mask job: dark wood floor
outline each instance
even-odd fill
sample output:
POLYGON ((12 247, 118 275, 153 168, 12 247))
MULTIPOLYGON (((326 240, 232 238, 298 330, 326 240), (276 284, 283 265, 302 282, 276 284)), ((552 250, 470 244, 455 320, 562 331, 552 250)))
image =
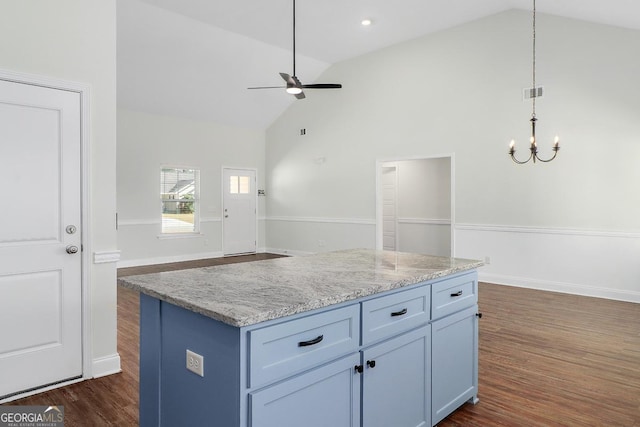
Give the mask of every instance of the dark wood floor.
MULTIPOLYGON (((640 426, 640 304, 635 304, 481 283, 479 292, 480 306, 484 315, 480 322, 479 392, 480 402, 476 405, 467 404, 439 424, 440 427, 547 426, 588 426, 627 427, 640 426)), ((118 349, 122 359, 123 373, 76 384, 9 403, 17 405, 65 405, 65 427, 106 426, 134 426, 138 424, 138 294, 127 289, 118 288, 118 349)), ((180 264, 120 269, 119 276, 244 261, 268 257, 267 255, 218 259, 180 264)))

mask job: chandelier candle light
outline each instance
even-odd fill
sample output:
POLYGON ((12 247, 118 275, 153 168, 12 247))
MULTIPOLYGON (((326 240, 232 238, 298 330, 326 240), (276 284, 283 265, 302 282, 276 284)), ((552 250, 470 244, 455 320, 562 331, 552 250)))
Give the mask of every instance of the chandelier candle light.
POLYGON ((547 159, 543 159, 538 156, 538 153, 536 137, 536 123, 538 119, 536 117, 536 97, 539 96, 536 86, 536 0, 533 0, 533 65, 532 63, 533 88, 531 92, 532 104, 532 115, 530 120, 531 124, 530 151, 530 157, 523 161, 518 160, 515 156, 515 140, 511 139, 509 153, 513 161, 518 164, 523 164, 528 163, 531 159, 535 163, 536 161, 545 162, 549 162, 556 158, 559 149, 560 149, 558 136, 555 137, 553 147, 552 149, 554 153, 552 157, 547 159))

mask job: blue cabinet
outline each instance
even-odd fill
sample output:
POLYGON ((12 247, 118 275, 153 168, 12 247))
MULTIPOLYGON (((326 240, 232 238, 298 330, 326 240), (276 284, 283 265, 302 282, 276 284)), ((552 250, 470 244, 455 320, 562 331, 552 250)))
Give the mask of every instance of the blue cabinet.
POLYGON ((362 410, 363 427, 430 427, 430 394, 431 388, 429 355, 431 346, 429 326, 424 326, 398 337, 373 346, 362 351, 364 371, 362 381, 362 410))
POLYGON ((475 275, 465 275, 452 280, 434 284, 432 288, 433 311, 432 328, 432 410, 431 423, 435 425, 467 401, 477 404, 478 378, 478 326, 477 281, 475 275))
POLYGON ((251 427, 327 427, 360 427, 360 375, 355 374, 354 368, 359 362, 359 355, 353 354, 329 364, 255 392, 249 393, 250 421, 251 427))
POLYGON ((477 306, 473 306, 432 323, 432 381, 433 391, 432 402, 433 406, 432 423, 437 423, 467 401, 474 399, 477 393, 477 361, 476 357, 477 339, 477 306))
POLYGON ((424 427, 434 425, 466 401, 477 401, 477 280, 475 272, 442 278, 329 307, 240 328, 233 327, 149 296, 141 295, 140 406, 140 426, 147 427, 185 425, 206 425, 230 427, 424 427), (204 356, 204 377, 188 371, 185 365, 186 349, 204 356))

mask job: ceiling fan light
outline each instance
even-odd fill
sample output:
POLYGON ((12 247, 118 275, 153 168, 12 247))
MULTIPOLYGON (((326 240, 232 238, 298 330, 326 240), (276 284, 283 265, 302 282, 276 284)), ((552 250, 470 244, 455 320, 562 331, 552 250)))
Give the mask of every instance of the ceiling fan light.
POLYGON ((294 95, 302 93, 302 88, 296 86, 290 85, 291 86, 287 86, 286 91, 288 93, 294 95))

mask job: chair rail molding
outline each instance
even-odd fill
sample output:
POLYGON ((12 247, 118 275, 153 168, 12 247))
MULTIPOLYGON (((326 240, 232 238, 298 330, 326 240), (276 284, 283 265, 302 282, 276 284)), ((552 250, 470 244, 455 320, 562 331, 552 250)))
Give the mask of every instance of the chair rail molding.
POLYGON ((347 224, 368 225, 376 225, 375 219, 359 218, 343 218, 321 217, 305 217, 283 216, 267 216, 264 220, 271 221, 296 222, 327 223, 347 224))

